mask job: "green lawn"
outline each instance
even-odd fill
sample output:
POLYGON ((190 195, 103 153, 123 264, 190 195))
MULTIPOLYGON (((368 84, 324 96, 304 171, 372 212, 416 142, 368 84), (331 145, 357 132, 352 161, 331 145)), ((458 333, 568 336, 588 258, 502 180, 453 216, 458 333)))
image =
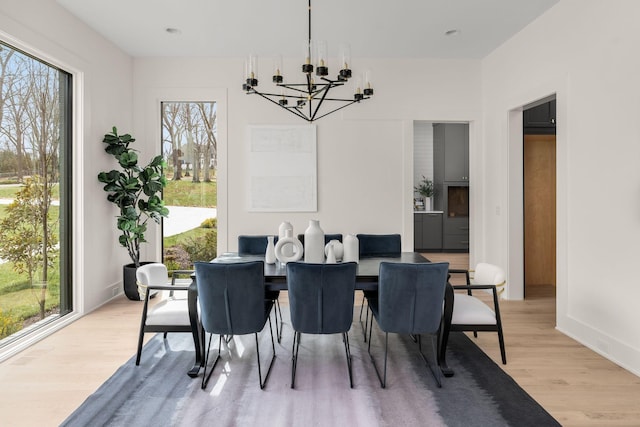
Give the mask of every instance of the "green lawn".
POLYGON ((20 188, 21 187, 13 186, 4 186, 0 185, 0 198, 11 199, 13 199, 16 193, 20 188))
POLYGON ((192 239, 203 237, 211 230, 209 229, 200 227, 175 235, 163 238, 165 248, 188 243, 192 239))
MULTIPOLYGON (((0 185, 0 198, 13 199, 15 195, 21 188, 21 186, 9 185, 11 186, 4 185, 0 185)), ((53 199, 58 201, 59 195, 58 188, 60 187, 56 183, 53 188, 53 199)))
MULTIPOLYGON (((37 298, 39 297, 40 289, 30 289, 27 275, 18 273, 14 271, 10 262, 0 264, 0 310, 5 313, 10 313, 14 316, 23 319, 39 314, 39 307, 37 298)), ((53 271, 50 277, 45 305, 48 310, 59 305, 59 275, 57 271, 53 271)))
POLYGON ((217 207, 217 184, 215 180, 211 182, 193 182, 188 178, 184 178, 180 181, 169 181, 167 186, 163 192, 163 198, 166 206, 212 207, 217 207))

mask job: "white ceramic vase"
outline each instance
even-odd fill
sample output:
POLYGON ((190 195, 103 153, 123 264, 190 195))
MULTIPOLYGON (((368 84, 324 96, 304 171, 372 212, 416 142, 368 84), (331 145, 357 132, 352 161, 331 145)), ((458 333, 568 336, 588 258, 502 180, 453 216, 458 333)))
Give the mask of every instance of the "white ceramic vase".
POLYGON ((343 245, 344 251, 343 258, 343 262, 359 262, 359 243, 358 239, 355 234, 349 234, 344 237, 343 245))
POLYGON ((277 260, 285 264, 288 262, 297 261, 302 258, 304 251, 303 245, 297 238, 292 236, 292 230, 286 230, 285 237, 279 239, 275 246, 275 256, 277 260))
MULTIPOLYGON (((285 221, 280 224, 279 229, 279 239, 285 238, 287 235, 287 230, 291 230, 291 236, 293 236, 293 227, 291 223, 286 221, 285 221)), ((290 257, 293 255, 293 246, 289 245, 288 245, 284 248, 284 252, 285 256, 290 257)))
POLYGON ((329 250, 332 249, 334 253, 336 261, 340 261, 343 259, 344 253, 344 248, 342 242, 338 241, 340 240, 333 240, 329 241, 325 246, 324 250, 328 260, 329 254, 329 250))
POLYGON ((326 261, 327 264, 334 264, 337 262, 335 252, 333 244, 328 246, 326 261))
POLYGON ((274 236, 267 236, 268 241, 265 256, 265 262, 268 264, 275 264, 276 260, 275 251, 274 236))
POLYGON ((304 234, 305 249, 304 254, 304 261, 308 263, 323 263, 325 256, 324 249, 325 245, 324 240, 324 233, 319 224, 319 220, 310 220, 309 225, 304 234))

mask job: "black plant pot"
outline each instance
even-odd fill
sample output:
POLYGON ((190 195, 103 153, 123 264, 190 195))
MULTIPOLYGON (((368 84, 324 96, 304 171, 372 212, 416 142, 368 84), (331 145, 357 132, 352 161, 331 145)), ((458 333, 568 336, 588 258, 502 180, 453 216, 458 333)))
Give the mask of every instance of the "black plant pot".
MULTIPOLYGON (((141 300, 138 291, 136 273, 137 269, 133 263, 123 265, 123 282, 124 292, 127 298, 131 300, 137 301, 141 300)), ((154 262, 141 262, 140 265, 143 265, 152 263, 154 262)))

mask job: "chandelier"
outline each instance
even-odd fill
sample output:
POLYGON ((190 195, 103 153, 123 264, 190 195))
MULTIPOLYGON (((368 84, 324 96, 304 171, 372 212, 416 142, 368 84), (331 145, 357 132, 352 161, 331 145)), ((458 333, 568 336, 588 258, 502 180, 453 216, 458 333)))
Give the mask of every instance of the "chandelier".
POLYGON ((303 82, 299 83, 292 83, 286 82, 282 73, 282 56, 277 57, 274 62, 274 70, 272 81, 275 85, 275 93, 263 92, 258 89, 257 59, 256 55, 250 55, 245 65, 245 82, 242 86, 244 91, 248 94, 256 94, 307 121, 312 122, 360 101, 370 98, 374 92, 371 84, 369 72, 365 72, 363 77, 354 77, 354 89, 352 98, 336 98, 328 96, 331 89, 343 86, 352 78, 350 51, 348 45, 340 45, 339 59, 342 67, 334 80, 329 78, 327 41, 311 41, 311 0, 308 1, 308 38, 304 45, 304 62, 302 66, 303 82))

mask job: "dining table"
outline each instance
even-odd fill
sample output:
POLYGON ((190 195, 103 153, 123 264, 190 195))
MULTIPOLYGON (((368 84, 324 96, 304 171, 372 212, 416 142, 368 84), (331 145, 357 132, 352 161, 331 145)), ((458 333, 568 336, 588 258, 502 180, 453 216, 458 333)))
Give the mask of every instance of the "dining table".
MULTIPOLYGON (((391 256, 361 257, 358 262, 356 276, 356 290, 366 291, 375 291, 378 287, 380 262, 413 263, 431 262, 419 253, 415 252, 403 252, 398 255, 391 256)), ((188 375, 193 378, 197 377, 204 364, 204 351, 205 335, 198 316, 198 294, 195 274, 191 276, 192 281, 189 287, 188 298, 189 315, 195 347, 195 362, 192 368, 188 371, 188 375)), ((453 310, 454 294, 452 285, 447 281, 443 306, 443 312, 441 326, 438 333, 437 346, 437 362, 444 376, 449 377, 453 376, 454 372, 446 363, 446 350, 450 329, 453 310)), ((264 272, 265 290, 280 291, 287 291, 286 264, 277 261, 275 264, 264 263, 264 272)), ((250 255, 228 252, 222 254, 210 262, 217 263, 233 263, 255 261, 264 261, 264 255, 250 255)))

